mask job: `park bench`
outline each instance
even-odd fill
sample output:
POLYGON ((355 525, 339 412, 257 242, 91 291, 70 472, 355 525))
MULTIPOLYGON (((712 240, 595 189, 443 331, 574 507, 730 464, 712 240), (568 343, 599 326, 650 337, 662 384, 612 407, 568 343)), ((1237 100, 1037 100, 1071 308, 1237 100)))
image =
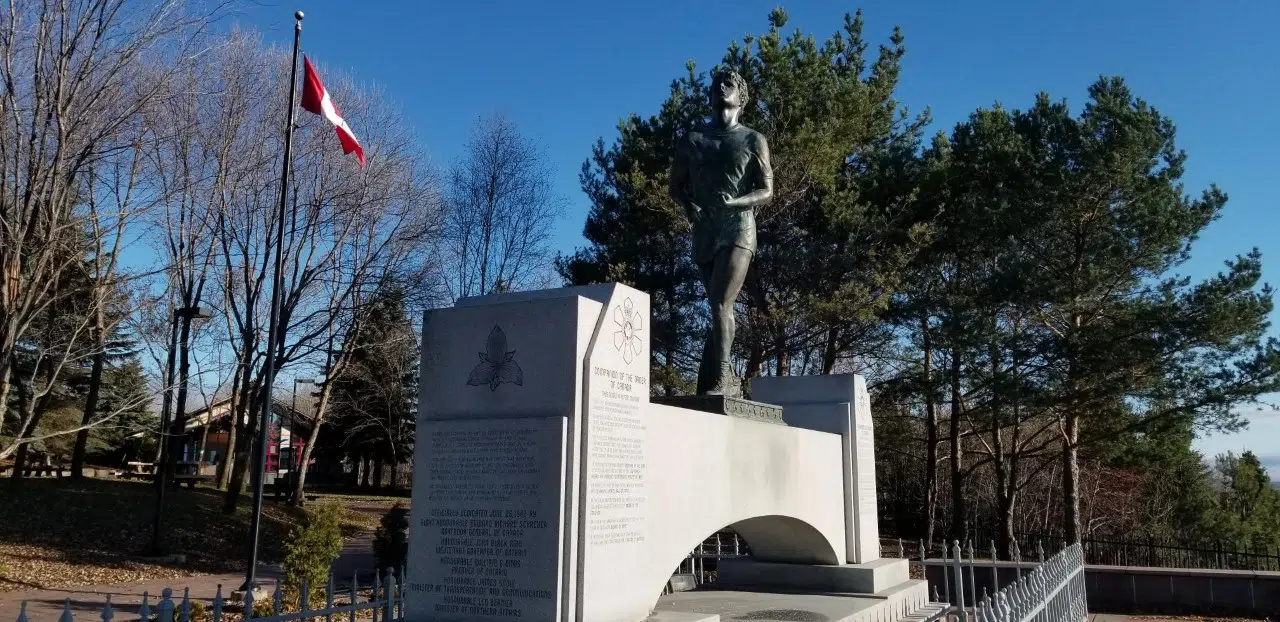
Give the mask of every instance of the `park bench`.
POLYGON ((155 464, 148 462, 127 462, 125 468, 118 472, 117 476, 123 479, 152 479, 155 474, 155 464))
POLYGON ((175 464, 173 479, 174 486, 180 486, 185 484, 190 488, 194 488, 198 483, 211 482, 214 476, 200 474, 200 463, 188 461, 180 461, 175 464))

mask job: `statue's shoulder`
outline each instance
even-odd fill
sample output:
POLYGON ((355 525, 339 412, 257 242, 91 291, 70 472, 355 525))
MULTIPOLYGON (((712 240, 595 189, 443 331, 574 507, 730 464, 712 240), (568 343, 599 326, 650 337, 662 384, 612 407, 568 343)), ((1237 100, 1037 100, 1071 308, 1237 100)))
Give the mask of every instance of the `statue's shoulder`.
POLYGON ((699 126, 686 132, 678 142, 679 145, 685 147, 691 147, 701 142, 705 139, 705 128, 699 126))
POLYGON ((759 145, 767 145, 767 139, 762 133, 750 127, 743 125, 738 126, 746 133, 748 143, 754 146, 759 145))

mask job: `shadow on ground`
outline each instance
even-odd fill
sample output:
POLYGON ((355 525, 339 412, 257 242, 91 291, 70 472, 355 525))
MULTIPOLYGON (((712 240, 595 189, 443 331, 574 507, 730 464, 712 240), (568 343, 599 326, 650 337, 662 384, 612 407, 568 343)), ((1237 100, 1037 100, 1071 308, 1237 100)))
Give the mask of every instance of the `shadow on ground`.
MULTIPOLYGON (((172 575, 238 572, 244 571, 251 511, 249 496, 243 496, 234 515, 221 514, 224 493, 211 489, 177 489, 167 493, 164 532, 169 552, 186 554, 185 563, 164 562, 144 557, 151 539, 155 498, 155 487, 146 483, 108 480, 31 479, 0 484, 0 590, 44 588, 172 575)), ((300 510, 269 502, 264 506, 260 558, 268 563, 281 561, 287 535, 303 514, 300 510)), ((344 532, 359 530, 350 525, 344 532)))

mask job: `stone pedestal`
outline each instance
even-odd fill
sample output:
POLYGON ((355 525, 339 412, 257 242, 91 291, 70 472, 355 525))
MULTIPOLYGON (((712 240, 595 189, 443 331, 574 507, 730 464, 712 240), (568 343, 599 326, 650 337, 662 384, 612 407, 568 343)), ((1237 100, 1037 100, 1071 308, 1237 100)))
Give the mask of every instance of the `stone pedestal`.
POLYGON ((725 559, 718 562, 718 587, 731 588, 741 586, 781 588, 791 590, 804 589, 818 591, 865 594, 875 594, 909 581, 909 561, 905 559, 880 559, 862 564, 850 564, 833 566, 782 564, 763 562, 751 559, 725 559))
POLYGON ((752 420, 785 425, 783 418, 783 408, 777 405, 720 395, 696 395, 692 396, 675 396, 669 397, 655 396, 650 398, 652 403, 752 420))
MULTIPOLYGON (((747 541, 757 563, 840 568, 879 544, 874 535, 874 493, 868 513, 860 496, 870 489, 857 478, 875 475, 858 464, 871 452, 857 449, 862 428, 854 407, 782 410, 787 425, 776 424, 778 407, 724 397, 676 406, 652 402, 649 395, 649 300, 647 294, 618 284, 467 298, 454 307, 425 314, 405 614, 410 622, 525 620, 568 622, 641 622, 649 617, 674 568, 708 535, 729 526, 747 541), (754 418, 739 416, 754 409, 765 414, 754 418), (851 514, 850 489, 859 497, 851 514), (851 528, 851 516, 864 522, 851 528)), ((715 619, 684 616, 678 609, 660 611, 655 620, 715 619)), ((760 565, 756 577, 777 572, 760 565)))

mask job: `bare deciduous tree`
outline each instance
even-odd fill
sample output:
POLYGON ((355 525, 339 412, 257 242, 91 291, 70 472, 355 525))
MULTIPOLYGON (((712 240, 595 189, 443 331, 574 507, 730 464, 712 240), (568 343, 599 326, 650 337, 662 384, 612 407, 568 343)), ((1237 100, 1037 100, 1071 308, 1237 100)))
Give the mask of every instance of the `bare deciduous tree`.
MULTIPOLYGON (((165 61, 187 56, 202 38, 204 28, 224 8, 221 4, 203 7, 176 1, 83 0, 56 3, 15 0, 0 8, 0 108, 0 421, 4 421, 17 353, 43 314, 46 328, 68 319, 50 311, 73 292, 59 286, 68 271, 81 266, 85 256, 115 245, 87 238, 120 233, 93 216, 92 201, 86 201, 96 183, 89 171, 103 170, 104 162, 121 151, 137 147, 137 115, 161 93, 176 64, 165 61)), ((20 410, 12 442, 0 449, 2 459, 34 440, 42 402, 68 363, 94 354, 84 343, 98 324, 81 311, 74 327, 60 326, 56 347, 39 347, 33 370, 43 377, 42 386, 19 386, 20 410)), ((85 425, 56 433, 77 433, 85 425)))
POLYGON ((563 210, 564 200, 555 194, 551 182, 551 169, 545 155, 537 144, 522 134, 512 121, 498 114, 477 121, 463 154, 452 166, 448 179, 445 239, 442 246, 444 279, 453 298, 488 294, 497 291, 523 289, 536 284, 550 268, 549 238, 555 221, 563 210))

